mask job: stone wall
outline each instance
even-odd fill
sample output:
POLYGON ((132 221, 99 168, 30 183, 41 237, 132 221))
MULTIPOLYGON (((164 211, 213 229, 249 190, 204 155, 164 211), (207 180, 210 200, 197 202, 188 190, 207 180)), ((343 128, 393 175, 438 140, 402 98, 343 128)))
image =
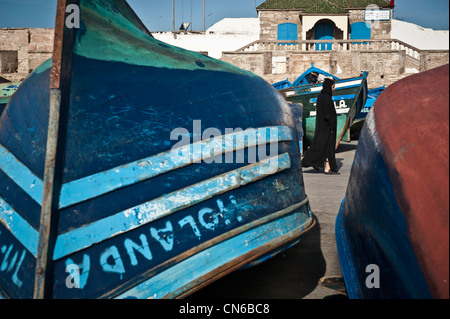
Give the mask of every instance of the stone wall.
MULTIPOLYGON (((302 31, 304 27, 302 23, 302 12, 298 10, 259 10, 260 28, 260 41, 272 41, 277 40, 278 31, 277 28, 279 24, 286 23, 293 23, 298 25, 298 40, 309 40, 314 39, 314 34, 313 29, 309 30, 304 30, 305 32, 309 31, 306 36, 302 36, 302 31)), ((368 21, 371 25, 371 38, 375 40, 390 39, 391 35, 391 21, 368 21)), ((348 39, 350 38, 351 30, 351 24, 358 22, 364 22, 365 10, 349 10, 348 15, 348 23, 347 27, 348 31, 348 39)), ((334 35, 335 39, 344 39, 341 29, 335 27, 334 35)), ((329 15, 328 18, 333 20, 335 16, 342 16, 340 15, 329 15)), ((312 16, 309 13, 308 16, 312 16)))
POLYGON ((259 11, 260 27, 260 41, 268 41, 277 40, 278 30, 278 25, 284 23, 290 23, 297 24, 297 34, 298 40, 302 40, 302 27, 300 19, 300 11, 296 10, 272 10, 268 11, 259 11))
POLYGON ((236 66, 243 69, 250 71, 258 75, 271 74, 272 72, 272 52, 245 53, 224 52, 221 60, 236 66))
POLYGON ((420 70, 421 72, 424 71, 432 69, 449 63, 449 51, 447 50, 424 50, 426 51, 421 51, 420 70))
POLYGON ((1 76, 12 81, 17 81, 22 79, 27 76, 30 72, 46 60, 52 56, 53 47, 54 29, 30 28, 6 28, 0 30, 0 72, 1 76), (15 63, 12 59, 17 59, 15 63))
MULTIPOLYGON (((391 39, 391 31, 392 27, 391 21, 368 21, 371 25, 371 39, 378 40, 391 39)), ((359 22, 365 22, 365 10, 349 10, 349 26, 354 23, 359 22)), ((350 28, 349 35, 350 39, 351 30, 350 28)), ((392 15, 392 9, 391 11, 391 17, 392 15)))
POLYGON ((388 86, 402 78, 408 75, 405 71, 405 55, 404 51, 392 51, 381 51, 367 52, 363 51, 355 52, 342 52, 344 51, 333 52, 331 58, 332 62, 331 73, 341 78, 348 78, 360 74, 365 71, 369 72, 368 79, 368 85, 370 89, 384 85, 388 86))
POLYGON ((33 70, 41 64, 48 59, 52 57, 53 49, 54 29, 30 29, 30 33, 28 47, 28 69, 30 73, 33 70))
MULTIPOLYGON (((228 52, 224 53, 222 60, 255 73, 270 83, 275 83, 282 80, 288 79, 292 82, 312 65, 325 71, 335 75, 340 78, 347 78, 357 76, 366 70, 369 74, 368 79, 369 88, 384 86, 389 86, 400 79, 420 71, 416 67, 411 67, 411 62, 404 50, 378 50, 376 51, 334 51, 312 52, 280 51, 246 52, 228 52)), ((449 51, 422 51, 420 63, 421 72, 449 63, 449 51)))
POLYGON ((16 51, 0 51, 0 73, 16 73, 18 70, 18 52, 16 51))

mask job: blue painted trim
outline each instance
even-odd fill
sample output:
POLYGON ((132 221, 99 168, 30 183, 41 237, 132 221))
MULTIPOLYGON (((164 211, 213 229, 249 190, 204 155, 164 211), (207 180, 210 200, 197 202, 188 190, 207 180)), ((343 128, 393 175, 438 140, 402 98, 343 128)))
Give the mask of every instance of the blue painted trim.
POLYGON ((72 230, 66 233, 59 235, 56 241, 53 259, 56 260, 109 238, 131 230, 156 220, 167 216, 177 211, 204 201, 216 195, 222 194, 250 183, 284 170, 290 168, 291 164, 290 158, 288 152, 284 154, 264 160, 260 162, 237 169, 191 186, 171 193, 146 203, 139 205, 92 223, 86 226, 72 230))
POLYGON ((43 183, 41 179, 35 175, 11 153, 0 143, 0 169, 9 177, 19 186, 32 198, 40 205, 42 205, 43 183))
MULTIPOLYGON (((346 95, 332 96, 332 101, 337 101, 351 99, 355 98, 356 95, 354 94, 349 94, 351 95, 346 95)), ((313 98, 309 100, 311 103, 315 103, 317 102, 317 98, 313 98)))
POLYGON ((35 229, 12 208, 4 199, 0 197, 0 221, 14 236, 17 240, 21 242, 28 251, 36 257, 37 253, 37 249, 39 236, 39 232, 35 229))
POLYGON ((350 39, 359 40, 363 39, 366 40, 370 40, 371 38, 371 23, 361 22, 356 22, 351 24, 351 34, 350 39))
POLYGON ((278 25, 277 30, 277 40, 297 40, 298 36, 297 34, 298 30, 298 28, 297 24, 291 23, 283 23, 278 25))
MULTIPOLYGON (((231 238, 207 249, 179 263, 149 279, 137 285, 131 289, 117 297, 117 299, 134 298, 143 299, 147 298, 154 299, 158 299, 166 297, 174 297, 186 293, 191 289, 200 284, 199 279, 214 275, 213 271, 225 265, 229 267, 221 271, 231 271, 234 265, 238 264, 237 259, 267 244, 274 245, 280 244, 287 240, 296 238, 304 232, 314 223, 310 214, 306 215, 301 209, 286 216, 253 229, 231 238)), ((254 258, 259 257, 256 254, 254 258)))
POLYGON ((150 157, 133 162, 68 183, 62 186, 60 199, 59 208, 63 208, 104 194, 157 176, 199 161, 211 158, 218 155, 247 148, 276 142, 291 141, 292 137, 291 131, 288 127, 282 126, 277 126, 273 127, 266 127, 231 133, 187 145, 150 157), (208 151, 214 147, 214 154, 208 151), (203 151, 206 148, 208 152, 203 151))
POLYGON ((337 81, 341 79, 329 73, 315 67, 314 68, 314 64, 312 62, 312 66, 299 76, 289 87, 295 87, 304 85, 308 85, 308 83, 303 83, 304 80, 307 75, 313 72, 320 74, 323 74, 324 76, 331 77, 335 80, 337 81))
POLYGON ((354 255, 349 252, 350 247, 346 244, 348 241, 345 227, 343 217, 343 212, 344 208, 345 198, 344 198, 341 203, 340 209, 335 222, 335 229, 336 243, 338 252, 338 256, 342 271, 347 293, 350 298, 354 299, 358 298, 358 291, 360 291, 359 283, 356 276, 355 272, 355 268, 352 261, 349 256, 354 255))
MULTIPOLYGON (((74 204, 94 198, 123 187, 131 185, 168 172, 202 160, 208 159, 218 155, 260 145, 277 142, 292 141, 292 133, 288 126, 274 126, 235 132, 190 144, 160 154, 127 164, 96 174, 67 183, 62 186, 59 204, 59 208, 64 208, 74 204), (215 154, 202 152, 205 148, 209 149, 218 145, 222 147, 220 149, 214 148, 215 154)), ((6 174, 40 205, 42 205, 43 182, 2 145, 0 143, 0 168, 6 174)))
MULTIPOLYGON (((59 208, 64 208, 74 204, 94 198, 123 187, 131 185, 168 172, 205 159, 225 153, 265 144, 292 140, 292 134, 290 128, 283 126, 274 126, 235 132, 190 144, 160 154, 127 164, 96 174, 67 183, 62 186, 59 204, 59 208), (209 153, 203 154, 202 150, 211 148, 215 145, 221 145, 219 154, 216 147, 213 156, 209 153), (253 136, 257 138, 244 138, 253 136)), ((34 174, 0 143, 0 168, 7 175, 40 205, 42 205, 43 183, 41 179, 34 174)))

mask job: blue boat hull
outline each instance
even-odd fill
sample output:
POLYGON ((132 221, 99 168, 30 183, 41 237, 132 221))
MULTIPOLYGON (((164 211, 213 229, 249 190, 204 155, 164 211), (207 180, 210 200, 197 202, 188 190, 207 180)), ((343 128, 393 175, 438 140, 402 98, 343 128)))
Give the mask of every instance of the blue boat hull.
POLYGON ((377 100, 366 118, 359 140, 345 196, 336 221, 336 240, 340 263, 349 297, 355 299, 409 299, 448 298, 448 279, 449 259, 448 254, 449 184, 448 157, 448 89, 449 73, 447 65, 400 80, 384 91, 377 100), (436 78, 442 80, 438 85, 432 81, 436 78), (419 112, 424 106, 427 111, 419 112))
MULTIPOLYGON (((314 224, 303 184, 297 130, 290 108, 281 95, 261 78, 220 61, 159 42, 142 30, 142 24, 123 0, 80 0, 81 28, 63 31, 74 36, 63 36, 63 51, 73 46, 71 53, 62 57, 70 68, 61 72, 61 116, 59 126, 55 184, 57 199, 52 212, 55 223, 51 230, 56 238, 49 245, 51 280, 47 295, 51 298, 173 298, 187 295, 231 271, 295 241, 314 224)), ((0 243, 9 250, 2 260, 9 266, 0 275, 0 294, 8 298, 34 298, 37 262, 43 238, 40 232, 46 185, 45 171, 49 130, 55 124, 49 121, 49 108, 56 90, 48 88, 54 79, 52 71, 58 62, 53 58, 38 68, 25 80, 0 117, 0 243)))
POLYGON ((340 263, 344 278, 349 298, 354 299, 409 298, 431 298, 424 276, 415 256, 410 242, 407 235, 406 221, 395 196, 388 169, 379 149, 377 149, 376 135, 364 128, 359 138, 357 150, 353 164, 345 198, 342 203, 335 225, 336 240, 340 263), (373 272, 369 265, 376 265, 379 270, 380 288, 371 286, 372 281, 370 277, 373 272))
MULTIPOLYGON (((363 72, 359 77, 337 80, 335 84, 336 89, 333 94, 333 100, 337 114, 336 149, 341 141, 350 141, 350 128, 355 118, 360 112, 366 102, 367 96, 367 72, 363 72)), ((305 147, 310 145, 314 137, 316 118, 316 105, 317 99, 322 89, 322 83, 306 85, 282 90, 279 91, 288 101, 300 104, 302 107, 303 145, 305 147)))
POLYGON ((313 65, 304 72, 292 83, 287 79, 273 84, 273 87, 278 90, 287 89, 287 88, 296 87, 307 85, 317 84, 317 79, 318 75, 322 75, 325 77, 329 77, 335 80, 339 80, 339 78, 333 75, 318 68, 314 67, 314 63, 313 65))

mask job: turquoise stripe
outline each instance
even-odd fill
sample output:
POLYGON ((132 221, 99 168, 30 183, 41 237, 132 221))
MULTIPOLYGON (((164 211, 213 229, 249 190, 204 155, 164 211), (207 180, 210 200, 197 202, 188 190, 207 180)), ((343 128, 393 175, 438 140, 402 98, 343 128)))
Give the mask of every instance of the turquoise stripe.
MULTIPOLYGON (((292 134, 289 127, 281 126, 274 126, 235 132, 190 144, 162 153, 83 178, 64 184, 61 189, 59 205, 60 209, 94 198, 123 187, 131 185, 185 166, 203 160, 225 153, 265 144, 292 140, 292 134), (204 151, 206 149, 214 149, 214 155, 204 151)), ((7 175, 40 205, 42 205, 43 181, 35 175, 0 143, 0 169, 7 175)))
POLYGON ((289 127, 281 126, 274 127, 265 127, 257 129, 248 129, 244 131, 230 133, 209 139, 190 144, 150 157, 133 162, 68 183, 62 186, 59 205, 59 208, 64 208, 77 203, 88 200, 123 187, 131 185, 185 166, 190 164, 211 158, 218 155, 247 148, 265 144, 292 140, 292 135, 289 127), (214 149, 214 154, 211 154, 210 149, 214 149))
POLYGON ((155 220, 165 217, 177 211, 204 201, 217 195, 227 192, 281 171, 290 168, 291 164, 289 154, 284 152, 284 154, 270 158, 260 162, 237 169, 171 193, 146 203, 139 205, 92 223, 86 226, 78 228, 58 236, 55 246, 53 259, 56 260, 75 252, 88 247, 94 244, 149 223, 155 220))
POLYGON ((43 187, 43 183, 41 179, 35 175, 11 153, 2 145, 0 143, 0 169, 19 186, 32 198, 40 205, 42 205, 43 187))
POLYGON ((38 231, 36 230, 11 207, 4 199, 0 197, 0 222, 13 234, 16 239, 20 241, 23 246, 31 253, 36 257, 39 235, 38 231))

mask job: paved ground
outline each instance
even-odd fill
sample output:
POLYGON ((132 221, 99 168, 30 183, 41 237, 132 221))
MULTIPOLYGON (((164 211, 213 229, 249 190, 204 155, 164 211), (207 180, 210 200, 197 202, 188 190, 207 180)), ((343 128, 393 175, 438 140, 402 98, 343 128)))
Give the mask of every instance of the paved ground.
POLYGON ((346 298, 318 285, 319 279, 324 276, 342 276, 338 258, 335 239, 335 221, 342 200, 345 196, 347 184, 357 145, 357 140, 349 143, 341 143, 336 154, 337 161, 342 175, 334 176, 317 173, 311 168, 304 169, 304 176, 306 192, 310 200, 312 210, 317 223, 313 229, 306 233, 300 243, 290 249, 258 266, 249 269, 236 271, 215 282, 189 297, 189 299, 231 299, 235 298, 250 299, 309 299, 346 298))

